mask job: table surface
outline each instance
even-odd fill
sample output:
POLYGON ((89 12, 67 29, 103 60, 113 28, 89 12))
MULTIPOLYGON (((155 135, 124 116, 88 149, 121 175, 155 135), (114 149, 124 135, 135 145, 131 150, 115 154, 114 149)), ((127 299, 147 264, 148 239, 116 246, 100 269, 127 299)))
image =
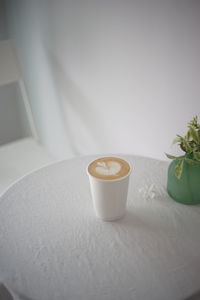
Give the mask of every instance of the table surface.
POLYGON ((168 163, 149 158, 121 155, 121 157, 129 160, 134 168, 130 178, 127 213, 124 218, 115 222, 103 222, 96 218, 93 209, 88 180, 85 170, 87 164, 98 156, 80 157, 70 160, 55 163, 30 174, 14 184, 0 199, 0 279, 9 287, 33 299, 40 300, 127 300, 131 299, 140 300, 179 300, 188 299, 200 291, 200 206, 188 206, 177 203, 170 198, 166 191, 166 184, 168 163))

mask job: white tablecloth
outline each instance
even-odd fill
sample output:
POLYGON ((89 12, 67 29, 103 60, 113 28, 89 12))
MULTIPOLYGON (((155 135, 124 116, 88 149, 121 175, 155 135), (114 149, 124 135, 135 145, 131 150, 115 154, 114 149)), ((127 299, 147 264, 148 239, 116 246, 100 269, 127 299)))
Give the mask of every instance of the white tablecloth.
POLYGON ((187 206, 174 202, 167 194, 166 189, 167 171, 168 163, 152 159, 130 156, 122 156, 130 161, 134 167, 130 180, 127 214, 124 218, 116 222, 103 222, 96 218, 93 209, 88 180, 85 170, 86 165, 97 156, 88 156, 60 162, 41 169, 23 178, 12 186, 0 199, 0 281, 10 288, 29 298, 39 300, 150 300, 181 300, 186 299, 195 294, 200 295, 200 206, 187 206))

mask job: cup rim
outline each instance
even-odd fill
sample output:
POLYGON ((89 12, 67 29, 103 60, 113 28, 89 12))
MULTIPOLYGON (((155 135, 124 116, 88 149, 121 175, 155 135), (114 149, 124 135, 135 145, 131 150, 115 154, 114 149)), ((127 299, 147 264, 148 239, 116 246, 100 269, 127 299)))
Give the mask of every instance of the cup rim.
POLYGON ((86 171, 88 176, 93 178, 98 181, 107 182, 111 182, 120 181, 130 176, 131 173, 133 168, 131 163, 126 159, 122 157, 116 156, 112 156, 108 155, 110 156, 101 156, 103 157, 99 156, 98 158, 94 159, 88 163, 87 168, 86 166, 86 171), (98 178, 94 176, 89 173, 88 169, 91 163, 98 159, 99 158, 108 158, 106 157, 117 158, 121 159, 128 163, 130 168, 129 172, 125 175, 119 178, 113 179, 106 179, 98 178))

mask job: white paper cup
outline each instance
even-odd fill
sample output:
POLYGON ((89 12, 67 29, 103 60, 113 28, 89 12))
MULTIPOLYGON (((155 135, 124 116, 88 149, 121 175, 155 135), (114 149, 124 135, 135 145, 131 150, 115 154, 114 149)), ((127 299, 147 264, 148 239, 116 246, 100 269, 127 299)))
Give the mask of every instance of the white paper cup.
POLYGON ((89 165, 92 163, 91 161, 87 168, 87 173, 89 177, 90 187, 93 203, 94 209, 97 216, 104 221, 113 221, 121 218, 125 215, 126 209, 129 180, 129 179, 132 168, 129 162, 125 160, 130 166, 130 171, 124 176, 120 178, 116 179, 100 179, 96 177, 91 175, 88 170, 89 165))

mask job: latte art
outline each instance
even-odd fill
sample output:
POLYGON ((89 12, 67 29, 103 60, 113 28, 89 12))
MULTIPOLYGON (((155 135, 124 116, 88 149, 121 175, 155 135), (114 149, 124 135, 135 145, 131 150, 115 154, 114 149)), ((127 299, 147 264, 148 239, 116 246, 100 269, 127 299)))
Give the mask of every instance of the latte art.
POLYGON ((103 175, 115 175, 121 170, 121 166, 120 163, 113 161, 109 161, 107 162, 97 162, 97 167, 95 169, 98 174, 103 175))
POLYGON ((130 167, 128 163, 124 160, 120 158, 114 157, 103 157, 105 158, 100 158, 94 161, 89 165, 88 170, 89 174, 100 179, 111 180, 120 178, 126 176, 129 172, 130 171, 130 167))

